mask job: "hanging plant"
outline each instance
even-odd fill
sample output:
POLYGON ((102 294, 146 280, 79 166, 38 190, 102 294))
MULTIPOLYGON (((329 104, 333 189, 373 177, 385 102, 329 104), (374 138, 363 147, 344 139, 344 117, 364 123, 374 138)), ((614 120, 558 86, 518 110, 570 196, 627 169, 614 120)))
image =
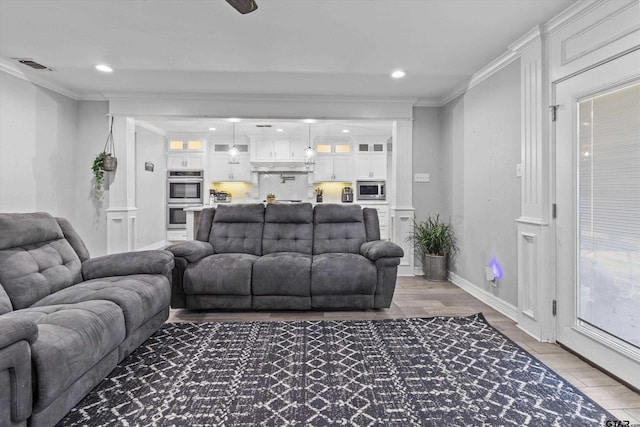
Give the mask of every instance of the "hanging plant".
POLYGON ((96 183, 95 199, 100 199, 103 194, 105 172, 111 172, 116 170, 117 166, 117 159, 115 156, 115 146, 113 138, 113 117, 111 117, 110 130, 103 151, 96 156, 94 160, 91 168, 94 174, 94 178, 96 183))

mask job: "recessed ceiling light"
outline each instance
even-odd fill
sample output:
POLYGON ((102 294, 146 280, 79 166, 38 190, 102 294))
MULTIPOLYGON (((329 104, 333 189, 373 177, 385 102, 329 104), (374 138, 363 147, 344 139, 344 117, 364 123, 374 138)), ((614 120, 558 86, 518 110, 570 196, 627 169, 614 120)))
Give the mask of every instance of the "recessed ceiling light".
POLYGON ((215 127, 211 127, 210 126, 209 131, 216 131, 216 128, 215 127))
POLYGON ((344 129, 343 128, 342 133, 348 133, 351 131, 348 129, 344 129))
POLYGON ((402 70, 396 70, 391 73, 391 77, 396 78, 401 78, 406 76, 406 72, 402 70))
POLYGON ((304 119, 303 122, 309 124, 315 123, 318 121, 314 119, 304 119))
POLYGON ((233 123, 237 123, 241 121, 241 119, 239 118, 231 118, 227 119, 227 121, 233 123))
POLYGON ((99 64, 95 66, 95 69, 102 72, 109 73, 113 71, 113 69, 109 66, 105 64, 99 64))
POLYGON ((285 130, 281 128, 277 128, 276 131, 278 132, 282 132, 285 130))

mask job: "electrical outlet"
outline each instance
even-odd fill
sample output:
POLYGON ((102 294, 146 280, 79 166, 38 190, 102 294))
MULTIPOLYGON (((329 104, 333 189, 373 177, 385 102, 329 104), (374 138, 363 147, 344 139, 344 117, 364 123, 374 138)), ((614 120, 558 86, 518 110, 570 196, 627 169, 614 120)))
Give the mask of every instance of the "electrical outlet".
POLYGON ((414 182, 420 183, 419 182, 425 183, 430 181, 430 175, 427 173, 418 173, 414 174, 414 182))

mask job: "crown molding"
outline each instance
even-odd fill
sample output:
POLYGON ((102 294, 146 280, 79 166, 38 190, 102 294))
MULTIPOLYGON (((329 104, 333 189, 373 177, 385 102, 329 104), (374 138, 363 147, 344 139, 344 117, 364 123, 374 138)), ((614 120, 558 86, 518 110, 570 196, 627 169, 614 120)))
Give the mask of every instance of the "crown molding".
POLYGON ((414 105, 414 107, 439 107, 443 105, 439 99, 427 98, 419 98, 414 105))
MULTIPOLYGON (((77 101, 80 99, 79 94, 61 86, 53 83, 44 78, 28 76, 15 64, 3 58, 0 58, 0 70, 21 79, 36 85, 53 91, 59 94, 77 101)), ((56 72, 54 71, 46 71, 49 72, 56 72)))
POLYGON ((158 93, 136 92, 108 92, 103 94, 107 100, 116 99, 184 99, 197 100, 220 101, 244 101, 267 102, 298 102, 303 101, 326 102, 360 103, 365 102, 387 104, 407 104, 414 105, 419 99, 415 97, 378 97, 344 96, 306 95, 285 95, 271 94, 267 95, 253 94, 235 94, 213 93, 158 93))
MULTIPOLYGON (((570 6, 548 21, 543 26, 543 36, 546 38, 590 12, 609 0, 580 0, 570 5, 570 6)), ((637 0, 633 0, 629 3, 635 1, 637 0)))
POLYGON ((473 87, 477 85, 519 58, 521 53, 537 41, 548 38, 549 36, 607 1, 608 0, 579 0, 542 25, 538 25, 509 45, 507 51, 472 75, 468 83, 459 86, 445 96, 440 101, 440 106, 443 106, 460 96, 473 87))

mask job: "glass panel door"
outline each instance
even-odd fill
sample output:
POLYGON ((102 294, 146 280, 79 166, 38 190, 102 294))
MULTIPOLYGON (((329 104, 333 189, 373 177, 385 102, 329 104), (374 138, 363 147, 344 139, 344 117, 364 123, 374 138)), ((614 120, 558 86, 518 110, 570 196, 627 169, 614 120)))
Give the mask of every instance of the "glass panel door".
POLYGON ((640 82, 629 86, 582 100, 578 106, 578 210, 578 317, 580 321, 633 346, 640 348, 640 82))
POLYGON ((554 223, 556 239, 556 294, 557 304, 556 331, 557 341, 636 387, 640 387, 640 51, 635 51, 553 85, 558 112, 555 127, 555 201, 558 213, 554 223))

